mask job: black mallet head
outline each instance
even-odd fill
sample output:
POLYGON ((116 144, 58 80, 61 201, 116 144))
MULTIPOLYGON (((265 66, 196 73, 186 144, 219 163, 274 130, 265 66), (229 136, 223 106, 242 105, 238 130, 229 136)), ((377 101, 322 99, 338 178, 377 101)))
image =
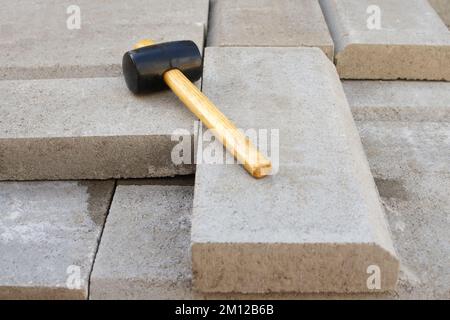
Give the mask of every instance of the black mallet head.
POLYGON ((139 93, 159 91, 167 88, 163 76, 165 72, 174 69, 179 69, 190 81, 194 82, 200 79, 202 74, 202 58, 199 50, 196 44, 191 41, 175 41, 147 46, 126 52, 123 58, 122 68, 126 83, 129 89, 134 93, 139 93))

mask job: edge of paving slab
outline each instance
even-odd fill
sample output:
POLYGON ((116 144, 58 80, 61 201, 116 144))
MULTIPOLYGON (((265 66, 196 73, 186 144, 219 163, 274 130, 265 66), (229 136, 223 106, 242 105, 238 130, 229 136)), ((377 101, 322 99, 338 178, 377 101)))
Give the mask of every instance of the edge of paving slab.
POLYGON ((9 287, 2 287, 0 294, 0 300, 86 300, 88 296, 88 290, 78 289, 70 289, 62 287, 61 288, 49 287, 12 286, 11 286, 9 287))
MULTIPOLYGON (((444 68, 450 60, 450 40, 444 45, 426 45, 378 44, 351 43, 352 33, 344 27, 335 4, 331 1, 323 0, 318 0, 321 7, 335 45, 334 60, 338 73, 341 79, 353 80, 415 80, 450 81, 450 68, 444 68), (427 59, 426 65, 422 62, 427 59)), ((438 20, 445 26, 437 13, 435 13, 438 20)), ((428 4, 433 12, 432 6, 428 4)))
POLYGON ((355 121, 391 121, 434 122, 450 122, 450 82, 420 81, 385 81, 371 80, 367 81, 351 80, 343 80, 342 84, 355 121))
POLYGON ((372 264, 371 261, 382 261, 388 272, 381 271, 381 289, 374 289, 373 292, 384 292, 394 290, 398 281, 399 261, 392 253, 375 243, 359 244, 337 244, 321 243, 299 244, 280 243, 262 244, 247 243, 233 244, 224 243, 220 244, 196 243, 191 246, 193 267, 194 272, 193 285, 199 292, 210 293, 230 293, 237 292, 245 294, 266 293, 274 292, 287 293, 299 291, 303 293, 366 293, 371 291, 367 285, 369 276, 377 266, 376 262, 372 264), (285 270, 276 265, 263 262, 282 260, 282 256, 290 256, 292 261, 289 267, 289 274, 294 273, 304 274, 301 284, 293 284, 291 279, 284 276, 285 270), (231 261, 237 262, 245 256, 246 263, 239 265, 244 268, 243 272, 251 277, 252 286, 248 286, 246 290, 234 285, 239 282, 241 270, 225 267, 231 261), (346 269, 361 269, 360 273, 349 274, 345 273, 346 269), (220 278, 228 279, 227 284, 221 281, 219 285, 216 275, 217 271, 221 274, 220 278), (335 275, 339 273, 340 277, 323 278, 325 274, 335 275), (358 282, 360 286, 346 286, 350 282, 358 282), (198 263, 202 265, 202 274, 198 273, 198 263), (272 279, 266 279, 267 274, 271 274, 272 279), (336 266, 342 269, 336 271, 336 266), (270 265, 270 270, 265 269, 270 265), (272 285, 277 282, 277 286, 272 285))
POLYGON ((447 0, 429 0, 430 5, 432 6, 441 18, 444 23, 450 28, 450 2, 447 0))
POLYGON ((450 81, 450 70, 442 69, 450 59, 450 45, 444 46, 436 46, 390 45, 356 44, 348 44, 344 50, 335 54, 335 61, 337 69, 341 79, 354 80, 407 80, 424 81, 428 80, 435 81, 450 81), (424 64, 425 59, 433 59, 424 64), (363 62, 360 58, 364 55, 363 62), (400 59, 397 57, 407 57, 400 59), (429 58, 434 56, 436 59, 429 58), (393 61, 397 62, 393 65, 393 61))
POLYGON ((93 258, 91 265, 91 266, 88 277, 88 282, 86 295, 85 299, 89 300, 90 299, 91 291, 91 278, 98 253, 99 251, 100 245, 103 235, 107 221, 114 198, 117 189, 118 183, 117 179, 116 181, 115 179, 111 194, 110 195, 108 206, 106 211, 105 216, 100 233, 97 239, 96 249, 93 258))
POLYGON ((171 151, 177 142, 171 141, 170 136, 147 135, 131 136, 74 137, 50 138, 12 138, 0 139, 0 143, 3 152, 0 156, 0 179, 4 181, 51 180, 73 180, 94 179, 101 180, 127 178, 137 178, 168 177, 179 175, 189 175, 195 172, 195 165, 184 164, 176 165, 170 159, 171 151), (161 146, 158 156, 153 153, 156 147, 161 146), (157 159, 163 153, 166 159, 157 159))

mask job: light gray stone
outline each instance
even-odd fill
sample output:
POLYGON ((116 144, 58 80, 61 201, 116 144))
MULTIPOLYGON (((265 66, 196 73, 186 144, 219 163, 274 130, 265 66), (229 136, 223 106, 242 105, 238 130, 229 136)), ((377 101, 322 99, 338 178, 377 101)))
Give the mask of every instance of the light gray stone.
POLYGON ((63 78, 96 77, 92 79, 0 80, 0 95, 6 98, 0 104, 2 115, 0 122, 0 180, 96 179, 167 176, 194 173, 193 165, 174 165, 171 159, 171 151, 176 142, 171 140, 171 135, 175 129, 187 129, 192 132, 193 118, 170 92, 138 97, 130 95, 122 78, 98 78, 113 75, 120 75, 120 67, 123 53, 141 38, 152 38, 157 41, 192 39, 202 48, 209 4, 207 0, 183 1, 110 1, 106 11, 103 3, 82 0, 76 4, 81 8, 81 30, 70 30, 66 29, 66 8, 73 3, 66 1, 22 1, 4 4, 4 10, 0 13, 1 39, 0 73, 3 79, 63 78))
POLYGON ((178 129, 185 129, 184 138, 192 138, 193 129, 195 117, 187 110, 172 92, 164 92, 148 95, 136 96, 129 92, 122 78, 93 78, 89 79, 70 79, 20 80, 0 81, 0 96, 6 97, 0 104, 0 180, 25 180, 96 179, 170 176, 178 174, 193 174, 194 165, 174 165, 171 156, 172 149, 179 141, 171 141, 171 135, 178 129))
POLYGON ((210 26, 208 32, 208 46, 234 46, 255 47, 259 46, 276 47, 293 47, 304 46, 321 48, 331 60, 333 56, 333 42, 329 33, 328 28, 317 0, 211 0, 210 26))
MULTIPOLYGON (((442 147, 449 144, 450 127, 444 123, 368 122, 357 122, 363 141, 387 215, 392 232, 395 247, 399 253, 402 264, 400 272, 400 281, 396 290, 387 293, 365 294, 339 294, 331 293, 309 294, 278 293, 258 294, 247 294, 231 293, 227 294, 209 293, 204 294, 193 291, 187 279, 191 279, 191 266, 189 256, 189 236, 190 216, 180 224, 174 225, 172 216, 165 214, 151 215, 151 225, 157 225, 160 230, 171 230, 172 233, 182 235, 176 245, 162 236, 153 237, 149 244, 148 251, 154 252, 152 248, 160 248, 158 252, 164 252, 164 257, 179 257, 180 263, 172 264, 170 268, 161 268, 155 277, 152 271, 152 286, 148 279, 139 286, 129 279, 121 280, 119 271, 117 279, 109 279, 110 286, 102 285, 104 291, 111 289, 103 295, 99 293, 103 289, 91 288, 91 298, 111 298, 132 299, 150 297, 162 298, 181 299, 189 298, 196 299, 414 299, 449 299, 450 274, 448 269, 450 253, 449 224, 450 203, 449 199, 450 181, 448 162, 449 148, 442 147), (143 293, 144 289, 149 290, 151 294, 143 293), (155 283, 165 283, 156 287, 155 283)), ((137 207, 154 208, 163 211, 167 206, 163 196, 153 197, 158 193, 151 193, 150 197, 144 188, 156 188, 156 186, 141 186, 147 184, 191 184, 193 180, 183 177, 175 179, 130 180, 120 181, 122 193, 131 185, 141 185, 130 190, 128 198, 130 202, 135 202, 137 207)), ((192 192, 187 196, 178 196, 177 201, 181 207, 189 206, 192 202, 192 192)), ((147 264, 141 263, 141 259, 134 259, 130 264, 131 271, 141 267, 141 271, 149 269, 147 264)), ((161 255, 157 254, 146 261, 159 261, 161 255)), ((129 225, 129 215, 123 225, 129 225)))
POLYGON ((205 292, 367 292, 368 267, 375 265, 381 268, 381 290, 390 290, 396 286, 398 264, 375 186, 341 85, 333 65, 318 48, 206 48, 203 90, 240 128, 279 129, 279 169, 278 174, 256 181, 239 165, 209 165, 200 162, 197 166, 191 240, 194 283, 196 289, 205 292), (236 73, 246 76, 236 78, 236 73))
POLYGON ((0 16, 0 79, 68 78, 110 76, 120 75, 123 52, 129 50, 141 38, 150 38, 158 42, 162 41, 190 39, 195 40, 198 45, 202 44, 208 13, 208 0, 130 0, 97 1, 83 0, 75 1, 20 0, 11 2, 3 1, 0 16), (68 29, 67 24, 72 25, 72 11, 67 11, 71 5, 77 5, 80 9, 81 22, 80 29, 68 29))
POLYGON ((176 186, 132 185, 118 185, 113 201, 95 263, 91 279, 90 295, 91 299, 178 299, 191 298, 190 282, 191 282, 189 246, 191 213, 193 192, 193 186, 176 186))
POLYGON ((448 27, 450 27, 450 1, 448 0, 428 0, 432 6, 440 16, 443 21, 445 22, 448 27))
POLYGON ((4 182, 0 183, 0 299, 87 299, 89 278, 99 239, 114 187, 114 181, 94 182, 4 182))
POLYGON ((361 136, 385 209, 393 235, 394 244, 402 265, 401 274, 396 297, 404 299, 450 299, 450 165, 450 123, 416 122, 384 122, 359 122, 358 125, 361 136))
POLYGON ((386 121, 423 121, 450 122, 450 83, 446 82, 402 81, 343 81, 343 86, 355 120, 360 120, 375 121, 379 120, 386 121))
POLYGON ((395 1, 389 0, 320 0, 327 21, 335 44, 335 60, 337 69, 342 79, 370 79, 391 80, 396 79, 419 80, 450 80, 450 32, 430 5, 426 0, 395 1), (380 29, 373 29, 372 18, 374 16, 373 5, 380 9, 381 19, 380 29))
MULTIPOLYGON (((156 289, 159 297, 204 299, 413 299, 449 299, 450 274, 448 269, 450 253, 449 222, 450 203, 449 199, 450 181, 448 162, 450 156, 448 151, 450 127, 444 123, 422 123, 392 122, 383 122, 357 122, 364 144, 386 212, 393 235, 394 245, 398 252, 401 260, 400 281, 396 291, 373 294, 337 294, 331 293, 309 294, 275 293, 263 294, 240 294, 236 293, 224 294, 194 292, 186 280, 191 278, 191 266, 189 256, 189 238, 186 234, 190 224, 190 217, 182 223, 174 226, 170 215, 164 214, 151 217, 151 225, 158 225, 160 230, 170 230, 174 233, 186 235, 175 245, 162 236, 155 237, 149 243, 152 248, 161 248, 166 257, 179 257, 182 263, 173 264, 170 268, 161 268, 154 283, 164 283, 164 286, 151 286, 152 297, 156 289)), ((109 281, 114 284, 111 295, 107 292, 103 298, 137 298, 147 296, 142 293, 143 288, 149 288, 149 281, 143 282, 142 287, 136 290, 130 279, 119 283, 120 272, 118 279, 109 281)), ((142 186, 130 191, 129 200, 140 207, 165 208, 164 197, 146 196, 145 188, 153 188, 157 186, 142 186), (142 195, 136 200, 137 195, 142 195)), ((128 185, 163 183, 190 184, 190 180, 182 177, 175 179, 127 180, 120 182, 122 190, 127 190, 128 185)), ((176 201, 181 207, 189 206, 192 201, 192 193, 188 196, 179 196, 176 201)), ((131 269, 142 267, 140 261, 133 260, 131 269)), ((90 291, 96 298, 102 298, 96 289, 90 291)), ((128 218, 123 224, 130 224, 128 218)), ((152 257, 147 261, 155 261, 152 257)))

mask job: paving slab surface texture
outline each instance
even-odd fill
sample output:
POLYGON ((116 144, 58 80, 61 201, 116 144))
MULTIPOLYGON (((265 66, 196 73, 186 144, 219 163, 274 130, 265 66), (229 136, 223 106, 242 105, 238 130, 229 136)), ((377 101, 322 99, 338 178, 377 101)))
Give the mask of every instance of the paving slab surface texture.
POLYGON ((450 122, 408 122, 374 121, 358 123, 360 134, 380 193, 393 235, 393 239, 402 265, 402 270, 396 296, 402 298, 427 299, 450 299, 450 169, 449 165, 450 153, 450 122))
POLYGON ((343 81, 343 86, 355 120, 407 121, 420 122, 424 121, 439 122, 450 122, 450 82, 404 81, 343 81))
POLYGON ((202 36, 207 25, 209 0, 126 0, 113 0, 108 2, 83 0, 75 1, 20 0, 18 1, 2 1, 2 9, 0 13, 0 79, 70 78, 85 77, 117 76, 121 74, 122 54, 142 38, 150 38, 158 42, 165 40, 199 39, 198 35, 192 35, 192 26, 197 26, 202 36), (80 27, 76 29, 76 17, 79 8, 80 16, 80 27))
POLYGON ((445 22, 448 27, 450 27, 450 1, 446 0, 428 0, 432 6, 440 16, 443 21, 445 22))
POLYGON ((218 0, 211 0, 210 21, 207 46, 233 46, 256 47, 260 46, 275 47, 296 47, 301 46, 321 48, 329 58, 333 60, 333 41, 329 33, 328 28, 317 0, 230 0, 226 1, 218 0))
POLYGON ((342 79, 370 79, 393 80, 399 79, 414 80, 450 80, 450 32, 434 10, 426 0, 395 1, 389 0, 320 0, 321 5, 335 43, 335 64, 342 79), (378 13, 380 17, 380 24, 376 24, 378 13))
MULTIPOLYGON (((357 123, 392 232, 394 244, 401 262, 400 281, 395 291, 375 294, 294 294, 290 293, 246 294, 224 294, 195 292, 191 287, 190 234, 191 218, 186 211, 191 207, 193 198, 192 188, 145 185, 148 181, 133 180, 120 182, 116 192, 114 209, 110 214, 104 233, 107 237, 102 240, 101 257, 96 259, 90 292, 92 299, 147 299, 151 298, 192 299, 402 299, 450 299, 450 247, 449 230, 450 224, 450 177, 448 165, 449 149, 441 147, 450 144, 450 128, 448 123, 373 121, 363 121, 357 123), (128 250, 136 254, 129 260, 123 258, 128 250), (131 269, 132 277, 125 277, 131 269), (167 234, 170 229, 173 238, 167 234)), ((168 179, 156 181, 163 184, 168 179)), ((154 185, 155 178, 150 181, 154 185)))
POLYGON ((152 38, 156 41, 191 39, 202 49, 209 4, 207 0, 182 1, 175 0, 163 1, 109 1, 107 11, 101 1, 82 1, 76 2, 81 11, 81 30, 69 30, 66 26, 67 15, 65 10, 73 3, 68 1, 29 1, 5 2, 0 13, 1 40, 0 69, 0 95, 7 98, 0 103, 2 118, 0 122, 0 180, 24 180, 97 179, 170 176, 178 174, 190 174, 194 172, 194 165, 175 165, 171 158, 171 151, 176 142, 170 139, 176 129, 185 129, 184 137, 191 137, 194 118, 170 92, 137 97, 128 92, 123 79, 111 77, 120 74, 122 55, 139 39, 152 38), (35 78, 66 78, 35 80, 35 78), (93 77, 82 79, 66 79, 79 77, 93 77))
POLYGON ((382 269, 382 290, 393 289, 397 279, 398 264, 375 186, 340 82, 332 64, 320 50, 315 48, 207 48, 205 53, 204 90, 240 128, 279 129, 279 171, 276 175, 260 180, 253 179, 239 165, 207 165, 202 163, 197 166, 192 228, 192 252, 194 285, 197 290, 207 292, 367 292, 367 270, 375 264, 382 269), (236 74, 245 74, 245 77, 236 78, 236 74))
POLYGON ((0 182, 0 299, 86 299, 88 294, 89 277, 101 232, 114 187, 114 181, 63 182, 0 182))
POLYGON ((92 274, 90 292, 91 299, 179 299, 191 297, 190 285, 191 281, 190 272, 190 261, 189 249, 191 213, 193 190, 192 186, 119 185, 115 193, 92 274))
POLYGON ((178 174, 192 174, 195 169, 193 165, 175 165, 171 158, 172 149, 179 142, 170 140, 177 129, 184 129, 181 135, 188 142, 192 137, 195 118, 171 92, 163 92, 149 95, 135 96, 127 89, 122 77, 111 78, 24 80, 0 81, 0 96, 8 96, 0 104, 0 180, 25 180, 96 179, 170 176, 178 174))

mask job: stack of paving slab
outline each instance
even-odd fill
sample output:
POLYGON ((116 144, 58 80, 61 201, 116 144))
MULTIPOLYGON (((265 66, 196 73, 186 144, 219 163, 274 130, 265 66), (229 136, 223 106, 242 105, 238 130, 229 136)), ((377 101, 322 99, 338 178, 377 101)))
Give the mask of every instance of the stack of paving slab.
POLYGON ((192 39, 202 49, 207 25, 209 1, 205 0, 140 0, 103 2, 86 0, 77 1, 75 8, 72 1, 35 1, 22 0, 14 2, 1 1, 0 22, 1 37, 0 42, 0 94, 3 98, 0 104, 0 180, 11 180, 0 184, 0 298, 88 298, 91 273, 116 183, 114 178, 133 178, 190 175, 196 170, 192 164, 174 165, 169 155, 176 142, 170 139, 175 129, 184 129, 189 139, 192 135, 194 118, 171 93, 165 92, 150 96, 133 96, 125 86, 121 74, 122 55, 140 39, 151 38, 157 41, 192 39), (72 28, 73 19, 78 10, 81 18, 80 29, 72 28), (64 180, 31 182, 27 180, 64 180))
MULTIPOLYGON (((0 200, 0 298, 63 298, 120 299, 370 297, 409 298, 449 298, 450 237, 448 233, 450 205, 450 83, 435 80, 450 80, 450 32, 427 1, 359 0, 185 0, 109 1, 107 8, 95 1, 78 1, 83 18, 80 30, 67 30, 65 12, 71 2, 60 1, 57 5, 39 1, 2 2, 1 22, 0 92, 4 98, 0 105, 0 180, 0 200), (275 175, 255 181, 239 165, 172 164, 173 132, 183 128, 186 141, 202 140, 194 132, 194 118, 170 92, 134 97, 126 88, 120 75, 120 58, 138 39, 150 37, 158 41, 192 39, 204 50, 203 91, 242 129, 276 129, 279 133, 279 149, 269 155, 277 165, 275 175), (382 27, 378 30, 367 30, 368 6, 380 7, 382 27), (374 271, 382 282, 369 282, 374 271), (27 9, 44 15, 23 15, 27 9), (121 178, 161 178, 165 179, 125 180, 121 178), (19 180, 66 180, 28 182, 19 180)), ((222 147, 212 141, 214 150, 222 147)))

